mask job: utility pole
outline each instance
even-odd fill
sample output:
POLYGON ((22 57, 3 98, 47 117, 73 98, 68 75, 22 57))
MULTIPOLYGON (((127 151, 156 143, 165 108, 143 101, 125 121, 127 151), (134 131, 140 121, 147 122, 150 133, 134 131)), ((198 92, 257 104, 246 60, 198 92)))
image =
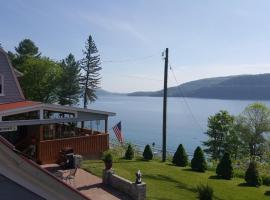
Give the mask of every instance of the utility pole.
POLYGON ((167 88, 168 70, 168 56, 169 50, 170 49, 166 48, 165 53, 165 60, 164 77, 164 81, 163 98, 163 132, 162 149, 162 162, 165 162, 166 160, 166 144, 167 120, 167 88))

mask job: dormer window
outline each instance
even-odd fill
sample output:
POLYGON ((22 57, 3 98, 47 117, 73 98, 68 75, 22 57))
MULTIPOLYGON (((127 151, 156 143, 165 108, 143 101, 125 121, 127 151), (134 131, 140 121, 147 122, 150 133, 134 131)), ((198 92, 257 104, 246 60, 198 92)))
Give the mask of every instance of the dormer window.
POLYGON ((4 76, 0 74, 0 96, 3 96, 4 94, 4 76))

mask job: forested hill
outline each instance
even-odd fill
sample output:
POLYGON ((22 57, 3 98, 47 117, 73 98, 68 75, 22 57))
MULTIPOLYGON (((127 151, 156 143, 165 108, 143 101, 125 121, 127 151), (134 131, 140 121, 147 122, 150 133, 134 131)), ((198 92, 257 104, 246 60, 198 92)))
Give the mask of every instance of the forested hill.
MULTIPOLYGON (((180 85, 180 86, 168 88, 168 97, 189 97, 204 98, 225 99, 229 99, 264 100, 270 100, 270 74, 259 74, 257 75, 241 75, 235 76, 221 77, 202 79, 185 83, 180 85)), ((127 95, 134 96, 154 96, 158 97, 163 95, 163 90, 158 91, 150 92, 138 92, 130 93, 127 95)))

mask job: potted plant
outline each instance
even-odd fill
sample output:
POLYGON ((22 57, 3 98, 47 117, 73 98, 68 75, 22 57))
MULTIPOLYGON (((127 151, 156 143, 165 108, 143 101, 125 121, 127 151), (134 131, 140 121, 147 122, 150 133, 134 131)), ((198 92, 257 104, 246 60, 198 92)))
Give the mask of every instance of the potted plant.
POLYGON ((105 167, 106 170, 110 170, 112 167, 113 157, 111 153, 112 152, 107 151, 106 150, 103 154, 102 160, 104 161, 105 167))

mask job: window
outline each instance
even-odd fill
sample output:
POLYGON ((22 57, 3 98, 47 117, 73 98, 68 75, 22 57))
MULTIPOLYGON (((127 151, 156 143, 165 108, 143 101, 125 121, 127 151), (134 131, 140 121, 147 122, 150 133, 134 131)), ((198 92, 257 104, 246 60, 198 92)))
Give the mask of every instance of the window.
POLYGON ((4 76, 0 74, 0 96, 3 96, 4 94, 4 76))

